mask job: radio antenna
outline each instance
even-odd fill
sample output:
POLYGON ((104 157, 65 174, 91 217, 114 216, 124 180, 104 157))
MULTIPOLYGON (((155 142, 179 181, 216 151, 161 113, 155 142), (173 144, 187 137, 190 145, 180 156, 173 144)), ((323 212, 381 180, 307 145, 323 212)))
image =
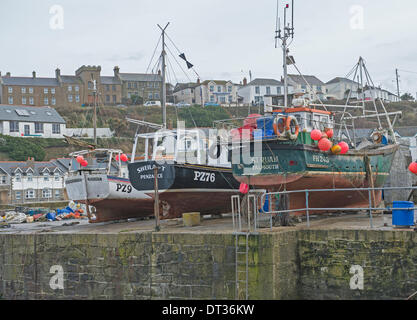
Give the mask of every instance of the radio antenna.
POLYGON ((287 23, 287 10, 290 6, 288 3, 284 5, 284 22, 282 30, 278 14, 279 12, 279 1, 277 0, 277 18, 278 22, 277 25, 277 29, 275 32, 275 47, 277 47, 277 43, 278 39, 283 43, 281 44, 283 51, 283 62, 284 94, 284 105, 286 109, 288 106, 288 82, 287 65, 296 63, 293 58, 288 56, 289 51, 288 46, 289 46, 288 41, 291 37, 292 40, 294 37, 294 0, 292 0, 291 11, 291 21, 287 23))
POLYGON ((280 29, 280 25, 279 12, 279 0, 277 0, 276 18, 276 22, 275 35, 275 48, 277 48, 278 33, 280 29))

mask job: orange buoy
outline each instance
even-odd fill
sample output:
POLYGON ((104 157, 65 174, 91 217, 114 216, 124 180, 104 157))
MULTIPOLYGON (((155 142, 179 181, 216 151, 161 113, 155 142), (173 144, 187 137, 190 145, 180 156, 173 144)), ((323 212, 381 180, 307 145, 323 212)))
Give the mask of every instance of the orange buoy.
POLYGON ((126 162, 128 161, 128 158, 126 154, 122 154, 120 157, 121 161, 126 162))
POLYGON ((334 154, 339 154, 341 151, 342 150, 340 145, 335 145, 331 148, 331 152, 334 154))

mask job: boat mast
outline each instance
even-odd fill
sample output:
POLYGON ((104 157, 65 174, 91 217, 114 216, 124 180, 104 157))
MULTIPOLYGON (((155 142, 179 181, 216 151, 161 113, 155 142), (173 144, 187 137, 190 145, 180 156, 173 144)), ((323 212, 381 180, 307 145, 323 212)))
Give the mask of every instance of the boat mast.
POLYGON ((97 145, 97 113, 97 87, 96 80, 93 80, 93 94, 94 100, 93 98, 94 110, 93 118, 94 136, 94 143, 96 147, 97 145))
POLYGON ((170 23, 168 22, 164 28, 162 28, 158 23, 158 27, 161 29, 162 33, 162 52, 161 56, 162 60, 162 100, 161 104, 162 104, 163 125, 163 129, 167 129, 166 105, 166 64, 165 37, 165 31, 170 23))
POLYGON ((288 41, 291 37, 292 40, 294 36, 294 0, 292 0, 292 9, 291 7, 292 12, 291 23, 289 21, 287 25, 287 9, 289 9, 289 4, 285 4, 284 11, 284 23, 283 25, 284 27, 282 31, 280 22, 279 13, 279 0, 277 0, 277 27, 275 33, 275 40, 277 44, 277 39, 280 39, 282 41, 283 59, 283 67, 284 89, 284 107, 287 108, 288 106, 288 69, 287 71, 289 46, 288 41))

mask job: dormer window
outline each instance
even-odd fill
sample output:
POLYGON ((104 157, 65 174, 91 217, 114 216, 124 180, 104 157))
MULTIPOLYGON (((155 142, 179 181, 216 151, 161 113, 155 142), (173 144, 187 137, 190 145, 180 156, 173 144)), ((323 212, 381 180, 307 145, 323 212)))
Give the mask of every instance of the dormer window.
POLYGON ((43 173, 44 181, 49 181, 49 173, 48 172, 45 172, 43 173))
POLYGON ((27 174, 27 180, 28 182, 32 182, 33 180, 33 173, 29 172, 27 174))
POLYGON ((17 173, 16 172, 15 177, 16 182, 21 182, 21 176, 22 178, 21 173, 17 173))

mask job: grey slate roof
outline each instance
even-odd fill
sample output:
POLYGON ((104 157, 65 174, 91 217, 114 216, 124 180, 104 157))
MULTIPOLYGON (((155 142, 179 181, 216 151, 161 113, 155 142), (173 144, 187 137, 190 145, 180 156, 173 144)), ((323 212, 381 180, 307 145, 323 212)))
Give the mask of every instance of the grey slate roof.
POLYGON ((61 77, 61 81, 64 83, 75 84, 82 84, 82 81, 76 76, 62 75, 61 77))
POLYGON ((197 83, 177 83, 175 87, 173 92, 175 93, 182 90, 191 88, 191 89, 195 88, 200 85, 197 83))
POLYGON ((2 81, 4 85, 8 85, 29 86, 42 86, 55 87, 59 85, 59 84, 56 78, 41 78, 35 77, 37 78, 29 77, 2 77, 2 81))
POLYGON ((159 81, 158 82, 162 81, 162 76, 157 74, 152 74, 132 73, 119 73, 120 79, 123 81, 131 81, 150 82, 154 81, 153 82, 159 81))
POLYGON ((120 85, 121 83, 122 82, 115 77, 111 76, 101 76, 100 79, 102 84, 107 85, 111 85, 115 84, 116 85, 120 85))
MULTIPOLYGON (((303 75, 303 76, 307 82, 311 85, 324 85, 324 83, 316 77, 315 76, 307 75, 303 75)), ((304 79, 299 75, 293 75, 289 74, 288 76, 290 79, 292 81, 298 84, 304 85, 305 83, 304 79)))
POLYGON ((0 105, 0 121, 20 121, 35 122, 54 123, 58 123, 65 124, 65 121, 59 114, 56 110, 50 107, 30 107, 26 106, 6 105, 0 105), (29 115, 19 115, 15 110, 24 110, 29 115))
POLYGON ((57 169, 61 170, 62 172, 66 172, 65 171, 58 167, 53 161, 45 162, 35 162, 34 161, 32 165, 29 165, 29 163, 25 161, 0 161, 0 168, 5 172, 10 175, 13 175, 17 169, 17 168, 21 168, 22 173, 26 173, 28 169, 32 167, 34 175, 40 175, 44 172, 46 167, 48 169, 50 173, 52 173, 57 169))
POLYGON ((284 85, 283 82, 273 79, 272 79, 257 78, 253 80, 247 85, 255 85, 259 86, 272 85, 284 85))
POLYGON ((327 82, 326 84, 330 84, 342 82, 347 82, 351 84, 360 85, 359 83, 347 78, 339 77, 335 77, 335 78, 327 82))

